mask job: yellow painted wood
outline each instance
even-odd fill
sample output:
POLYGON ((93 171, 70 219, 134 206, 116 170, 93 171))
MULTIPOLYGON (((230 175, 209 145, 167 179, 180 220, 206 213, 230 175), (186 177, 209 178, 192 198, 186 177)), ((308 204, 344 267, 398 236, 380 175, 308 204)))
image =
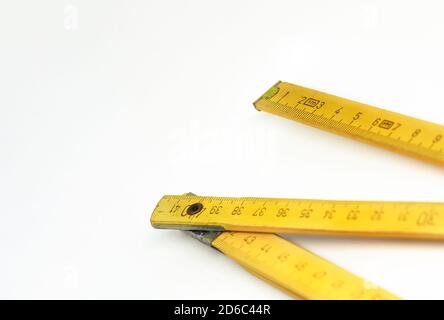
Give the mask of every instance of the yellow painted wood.
POLYGON ((212 242, 212 246, 216 248, 232 259, 236 261, 252 273, 283 290, 291 295, 306 299, 333 299, 338 300, 342 299, 361 300, 392 300, 400 298, 371 283, 349 272, 293 243, 273 234, 234 232, 224 232, 212 242))
POLYGON ((295 199, 210 197, 187 195, 165 196, 160 200, 151 217, 151 222, 154 227, 161 228, 173 228, 189 230, 217 230, 272 233, 314 234, 325 234, 329 235, 423 239, 444 239, 444 203, 404 202, 339 201, 295 199), (201 205, 201 210, 195 214, 188 214, 190 206, 201 205))
POLYGON ((444 166, 444 126, 385 110, 304 87, 284 82, 278 82, 254 103, 257 110, 265 111, 324 130, 330 131, 341 135, 372 144, 443 166, 444 166))

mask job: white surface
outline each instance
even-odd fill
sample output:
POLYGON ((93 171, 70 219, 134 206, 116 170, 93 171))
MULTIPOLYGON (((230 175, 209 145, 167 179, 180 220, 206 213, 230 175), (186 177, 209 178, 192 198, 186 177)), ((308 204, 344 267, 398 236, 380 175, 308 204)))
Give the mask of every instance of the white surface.
MULTIPOLYGON (((416 200, 444 201, 444 173, 442 169, 253 110, 252 102, 277 80, 284 80, 444 124, 443 86, 444 26, 442 1, 173 1, 48 1, 14 1, 0 3, 0 298, 287 298, 284 294, 252 276, 220 254, 179 232, 151 229, 148 216, 162 195, 192 192, 203 195, 347 199, 416 200)), ((307 248, 406 298, 444 298, 444 243, 388 241, 310 237, 293 237, 307 248)))

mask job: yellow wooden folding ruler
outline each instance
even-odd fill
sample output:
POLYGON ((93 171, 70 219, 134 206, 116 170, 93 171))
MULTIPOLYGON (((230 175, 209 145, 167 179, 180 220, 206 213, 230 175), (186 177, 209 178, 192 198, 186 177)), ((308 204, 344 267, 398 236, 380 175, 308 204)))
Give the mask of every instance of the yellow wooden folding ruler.
MULTIPOLYGON (((175 196, 164 196, 157 205, 151 217, 153 227, 185 230, 203 242, 216 248, 255 274, 292 295, 309 299, 398 299, 398 297, 278 236, 273 233, 315 234, 416 239, 444 239, 444 203, 359 201, 341 201, 298 199, 208 197, 207 197, 186 194, 175 196)), ((410 155, 440 165, 444 165, 444 127, 439 125, 416 119, 291 84, 279 82, 255 102, 255 107, 284 117, 410 155)))

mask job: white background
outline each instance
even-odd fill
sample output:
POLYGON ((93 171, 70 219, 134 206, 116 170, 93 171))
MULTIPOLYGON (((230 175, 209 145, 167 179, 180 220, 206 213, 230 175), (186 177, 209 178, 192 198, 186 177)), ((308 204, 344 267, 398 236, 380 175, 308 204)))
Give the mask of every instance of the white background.
MULTIPOLYGON (((254 110, 252 102, 279 79, 444 124, 443 86, 444 82, 444 5, 442 1, 257 1, 201 1, 15 0, 0 3, 0 298, 215 298, 274 299, 288 296, 249 274, 221 254, 178 232, 151 229, 148 216, 162 195, 190 192, 202 195, 344 199, 442 201, 444 197, 443 169, 254 110)), ((444 298, 444 243, 436 242, 372 240, 293 236, 296 241, 311 250, 407 299, 444 298)))

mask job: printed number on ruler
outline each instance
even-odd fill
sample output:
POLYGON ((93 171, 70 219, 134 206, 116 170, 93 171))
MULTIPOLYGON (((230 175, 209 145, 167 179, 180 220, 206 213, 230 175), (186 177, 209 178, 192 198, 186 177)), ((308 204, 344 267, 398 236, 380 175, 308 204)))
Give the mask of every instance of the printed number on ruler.
POLYGON ((292 295, 308 299, 368 299, 372 300, 389 299, 399 299, 398 297, 371 283, 292 243, 276 235, 270 234, 247 233, 239 232, 224 232, 212 242, 212 246, 216 248, 255 274, 281 288, 292 295))
POLYGON ((289 119, 297 121, 325 130, 370 143, 444 166, 444 126, 417 119, 332 95, 311 89, 283 82, 279 82, 271 88, 260 98, 254 104, 256 109, 269 112, 289 119))
POLYGON ((408 202, 346 201, 260 198, 231 198, 194 196, 185 195, 181 196, 164 196, 159 202, 151 217, 151 224, 158 228, 176 228, 188 230, 207 230, 218 231, 223 230, 236 231, 290 233, 299 233, 345 235, 359 235, 371 237, 385 237, 431 239, 444 239, 444 203, 408 202))

